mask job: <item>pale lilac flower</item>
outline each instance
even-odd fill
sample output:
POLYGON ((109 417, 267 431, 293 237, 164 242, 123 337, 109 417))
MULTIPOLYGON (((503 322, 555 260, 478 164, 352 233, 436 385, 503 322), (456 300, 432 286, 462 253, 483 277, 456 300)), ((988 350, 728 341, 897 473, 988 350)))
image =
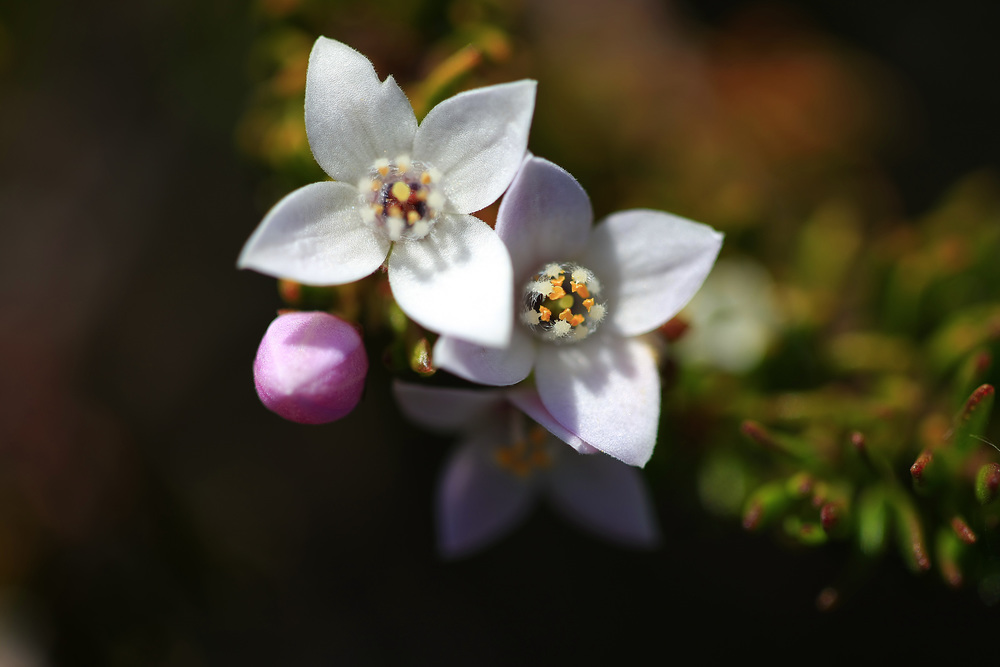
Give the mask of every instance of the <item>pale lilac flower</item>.
POLYGON ((319 424, 337 420, 351 412, 360 400, 368 368, 368 361, 361 337, 351 324, 325 312, 295 312, 281 315, 272 322, 261 341, 254 364, 254 378, 258 396, 267 408, 288 420, 306 424, 319 424))
MULTIPOLYGON (((439 549, 445 557, 462 557, 481 549, 505 536, 524 519, 540 496, 548 499, 556 510, 576 524, 602 538, 630 547, 651 548, 658 544, 660 536, 649 494, 638 471, 602 454, 580 455, 553 437, 545 429, 531 423, 508 401, 522 390, 476 390, 431 388, 397 382, 393 389, 405 415, 434 431, 461 433, 461 440, 445 466, 438 488, 436 503, 439 549)), ((559 430, 558 423, 548 415, 545 428, 559 430)), ((536 413, 546 419, 545 409, 538 404, 536 413)))
POLYGON ((748 259, 731 259, 719 261, 699 292, 684 309, 681 315, 691 324, 691 330, 674 345, 677 356, 686 363, 710 365, 733 373, 745 373, 759 364, 776 336, 780 322, 780 311, 777 304, 774 283, 764 266, 748 259))
POLYGON ((319 37, 309 58, 305 99, 305 123, 314 158, 333 180, 308 185, 287 195, 268 214, 245 245, 237 265, 314 286, 350 283, 371 274, 388 259, 388 277, 397 303, 408 316, 426 328, 490 346, 506 346, 510 333, 510 296, 503 287, 512 279, 509 255, 491 227, 470 214, 491 204, 504 192, 524 158, 537 85, 527 80, 476 89, 448 98, 429 112, 420 126, 405 95, 391 76, 381 82, 371 63, 360 53, 337 41, 319 37), (485 295, 492 307, 472 309, 479 295, 485 295))
MULTIPOLYGON (((452 335, 441 336, 434 348, 434 364, 468 380, 491 385, 511 385, 526 379, 533 370, 538 403, 571 436, 565 441, 583 451, 592 447, 632 465, 644 465, 651 455, 657 438, 660 404, 660 379, 653 351, 638 337, 656 329, 679 311, 697 291, 714 264, 723 236, 710 227, 658 211, 632 210, 613 214, 592 229, 592 211, 587 195, 571 175, 559 167, 540 158, 528 157, 502 201, 495 230, 510 251, 514 269, 515 304, 509 316, 515 323, 507 348, 486 348, 452 335)), ((511 399, 537 420, 535 408, 518 393, 511 399)))

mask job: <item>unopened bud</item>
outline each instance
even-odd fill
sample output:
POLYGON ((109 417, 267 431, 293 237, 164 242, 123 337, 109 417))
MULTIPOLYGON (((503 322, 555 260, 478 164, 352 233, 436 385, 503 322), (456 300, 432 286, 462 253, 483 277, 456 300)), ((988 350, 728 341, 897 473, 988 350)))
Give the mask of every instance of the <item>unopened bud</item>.
POLYGON ((981 505, 985 505, 995 499, 1000 488, 1000 464, 993 462, 984 465, 980 468, 977 475, 975 488, 976 496, 981 505))
POLYGON ((254 364, 254 377, 258 395, 266 408, 291 421, 307 424, 319 424, 337 420, 351 412, 360 400, 368 367, 368 359, 360 336, 351 324, 325 312, 294 312, 281 315, 271 323, 261 342, 254 364))

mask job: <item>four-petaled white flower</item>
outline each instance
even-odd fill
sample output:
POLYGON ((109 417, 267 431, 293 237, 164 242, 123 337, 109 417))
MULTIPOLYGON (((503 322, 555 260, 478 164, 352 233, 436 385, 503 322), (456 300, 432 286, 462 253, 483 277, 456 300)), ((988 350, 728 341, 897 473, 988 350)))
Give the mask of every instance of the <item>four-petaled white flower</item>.
MULTIPOLYGON (((545 496, 562 515, 601 537, 630 547, 649 548, 657 546, 660 536, 649 494, 638 471, 602 454, 580 455, 556 440, 540 427, 530 425, 521 412, 507 402, 524 391, 517 388, 505 390, 472 390, 431 388, 397 382, 394 388, 398 402, 407 416, 430 429, 461 434, 461 441, 445 467, 437 491, 438 548, 445 557, 462 557, 481 549, 504 536, 522 520, 540 496, 545 496)), ((534 402, 537 418, 551 431, 570 437, 530 394, 519 397, 517 403, 534 402)))
POLYGON ((570 174, 546 160, 528 156, 504 197, 495 230, 510 251, 514 269, 515 304, 508 316, 515 324, 508 347, 486 348, 453 334, 440 337, 434 348, 434 364, 468 380, 490 385, 511 385, 526 379, 533 370, 538 401, 525 399, 531 393, 511 393, 510 400, 543 425, 537 409, 542 406, 561 427, 555 434, 580 451, 599 450, 632 465, 644 465, 651 455, 657 438, 660 404, 660 379, 653 351, 638 336, 653 331, 677 313, 697 291, 711 269, 721 247, 722 235, 707 226, 658 211, 634 210, 615 213, 592 229, 592 209, 587 195, 570 174))
POLYGON ((388 278, 396 301, 405 313, 425 328, 485 345, 502 346, 509 342, 511 261, 505 248, 489 225, 469 214, 493 203, 509 185, 525 155, 537 84, 527 80, 477 89, 458 94, 434 107, 419 126, 412 108, 392 76, 381 82, 368 58, 340 42, 319 37, 309 58, 305 99, 305 123, 310 146, 317 162, 333 180, 308 185, 287 195, 267 215, 245 245, 237 265, 314 286, 349 283, 371 274, 388 258, 388 278), (484 293, 491 307, 480 307, 484 293))

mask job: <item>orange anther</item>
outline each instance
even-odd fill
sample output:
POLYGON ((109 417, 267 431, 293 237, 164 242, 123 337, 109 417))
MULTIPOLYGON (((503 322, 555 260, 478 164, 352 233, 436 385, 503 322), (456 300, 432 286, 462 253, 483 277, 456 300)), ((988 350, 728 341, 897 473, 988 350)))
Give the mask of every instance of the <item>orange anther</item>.
POLYGON ((550 283, 552 284, 553 288, 548 298, 551 300, 558 300, 566 295, 565 291, 562 285, 563 279, 561 278, 551 279, 550 283))
POLYGON ((431 181, 431 177, 429 172, 423 172, 420 177, 420 182, 425 185, 429 184, 431 181))
POLYGON ((580 324, 584 321, 584 317, 578 314, 574 315, 570 309, 566 308, 558 316, 560 320, 566 321, 572 326, 576 326, 580 324))
POLYGON ((589 313, 591 309, 595 302, 596 301, 592 298, 588 298, 583 301, 584 308, 585 307, 586 308, 589 313))
POLYGON ((585 299, 589 298, 590 296, 589 292, 585 283, 578 283, 571 281, 571 291, 578 294, 585 299))
POLYGON ((550 321, 551 315, 551 310, 544 306, 540 306, 539 309, 540 320, 546 322, 550 321))

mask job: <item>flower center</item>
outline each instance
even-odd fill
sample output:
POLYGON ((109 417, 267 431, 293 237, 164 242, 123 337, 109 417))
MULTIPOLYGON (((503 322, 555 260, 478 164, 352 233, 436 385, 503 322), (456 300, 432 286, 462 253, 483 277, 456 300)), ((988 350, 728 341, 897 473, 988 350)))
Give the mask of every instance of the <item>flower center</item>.
POLYGON ((527 327, 544 340, 557 343, 577 342, 594 333, 606 315, 606 304, 600 297, 601 287, 599 280, 590 270, 575 263, 551 263, 541 268, 523 288, 521 320, 527 327))
POLYGON ((399 156, 394 161, 380 160, 373 165, 368 177, 362 179, 358 186, 366 205, 362 214, 392 241, 406 241, 424 238, 430 231, 446 201, 439 189, 440 173, 433 168, 404 156, 399 156))
POLYGON ((498 446, 493 453, 495 463, 503 469, 516 476, 525 478, 552 465, 552 457, 548 449, 548 434, 543 427, 537 425, 530 429, 526 437, 516 438, 512 443, 498 446))

